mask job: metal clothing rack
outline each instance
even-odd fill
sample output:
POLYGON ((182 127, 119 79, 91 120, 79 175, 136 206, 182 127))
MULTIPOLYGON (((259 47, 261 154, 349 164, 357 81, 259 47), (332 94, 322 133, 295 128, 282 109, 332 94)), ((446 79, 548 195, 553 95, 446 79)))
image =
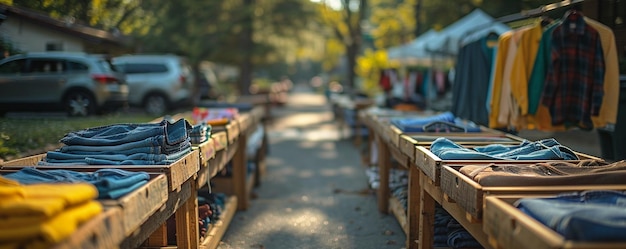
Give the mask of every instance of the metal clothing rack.
POLYGON ((548 12, 562 8, 572 6, 584 2, 584 0, 563 0, 563 1, 541 6, 537 8, 528 10, 524 10, 519 13, 512 14, 496 18, 491 22, 480 26, 466 32, 465 31, 465 36, 472 33, 485 28, 489 27, 495 23, 499 22, 504 24, 526 19, 541 16, 548 12))
POLYGON ((572 6, 572 5, 584 2, 584 0, 566 0, 548 5, 544 5, 534 9, 521 11, 520 13, 513 14, 500 17, 495 19, 494 21, 505 23, 508 23, 516 21, 534 17, 538 17, 544 14, 553 10, 560 9, 560 8, 572 6))

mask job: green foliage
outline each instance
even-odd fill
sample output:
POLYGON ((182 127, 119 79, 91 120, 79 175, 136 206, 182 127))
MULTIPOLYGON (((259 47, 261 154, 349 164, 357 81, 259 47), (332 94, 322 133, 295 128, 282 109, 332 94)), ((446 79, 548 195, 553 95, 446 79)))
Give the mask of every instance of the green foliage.
MULTIPOLYGON (((155 118, 140 114, 112 114, 103 116, 79 118, 0 118, 0 154, 0 158, 5 160, 10 159, 33 150, 41 150, 47 147, 56 147, 60 146, 59 141, 66 133, 86 128, 118 123, 143 123, 152 121, 155 118)), ((41 151, 37 153, 42 153, 45 151, 41 151)))

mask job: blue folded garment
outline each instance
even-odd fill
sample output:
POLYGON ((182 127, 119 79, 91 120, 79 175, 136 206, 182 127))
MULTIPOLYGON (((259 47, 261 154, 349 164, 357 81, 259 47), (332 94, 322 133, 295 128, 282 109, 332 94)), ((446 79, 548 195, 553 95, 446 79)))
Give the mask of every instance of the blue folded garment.
POLYGON ((455 117, 451 112, 446 112, 439 114, 430 116, 412 117, 395 117, 390 119, 390 122, 404 132, 479 132, 481 131, 480 127, 472 122, 465 121, 455 117))
POLYGON ((5 175, 3 176, 9 179, 15 180, 22 184, 52 183, 67 182, 86 182, 94 185, 99 192, 98 199, 116 199, 129 193, 142 186, 149 181, 150 177, 146 172, 134 172, 117 169, 100 169, 94 172, 80 172, 68 170, 40 170, 33 167, 25 167, 16 172, 5 175))

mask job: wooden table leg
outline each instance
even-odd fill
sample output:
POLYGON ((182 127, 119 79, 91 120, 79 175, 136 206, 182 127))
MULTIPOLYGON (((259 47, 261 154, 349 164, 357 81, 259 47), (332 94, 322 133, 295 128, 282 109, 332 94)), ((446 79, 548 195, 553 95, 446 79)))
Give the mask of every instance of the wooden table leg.
POLYGON ((177 210, 175 214, 176 226, 176 232, 177 248, 183 248, 196 249, 199 245, 199 221, 198 212, 197 193, 196 184, 191 184, 191 197, 177 210))
POLYGON ((433 248, 434 244, 434 230, 435 208, 436 202, 432 196, 426 191, 423 182, 426 180, 427 176, 420 172, 420 190, 419 192, 421 197, 420 206, 419 231, 419 244, 418 248, 422 249, 425 248, 433 248))
POLYGON ((234 187, 233 185, 234 192, 238 199, 238 210, 247 210, 249 203, 249 193, 247 193, 247 180, 248 176, 247 169, 247 161, 246 154, 247 138, 245 134, 241 134, 237 140, 236 145, 236 151, 232 159, 233 175, 232 174, 234 187))
POLYGON ((421 208, 420 204, 421 202, 420 177, 420 169, 413 163, 409 163, 409 185, 408 194, 407 213, 408 225, 407 244, 407 248, 411 249, 414 248, 418 248, 419 239, 421 208))
POLYGON ((389 212, 389 200, 390 196, 389 179, 391 163, 391 158, 389 148, 385 141, 379 136, 376 137, 378 148, 378 163, 379 175, 378 198, 378 206, 379 212, 386 214, 389 212))

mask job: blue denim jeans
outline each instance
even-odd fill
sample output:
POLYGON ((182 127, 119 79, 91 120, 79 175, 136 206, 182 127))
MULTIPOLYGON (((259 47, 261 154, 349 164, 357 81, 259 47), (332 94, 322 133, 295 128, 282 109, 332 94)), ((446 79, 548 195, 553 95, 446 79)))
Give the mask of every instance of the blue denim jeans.
POLYGON ((68 170, 40 170, 33 167, 25 167, 16 172, 4 175, 6 178, 18 181, 22 184, 52 183, 67 182, 87 182, 93 184, 97 189, 99 193, 99 199, 116 199, 128 193, 133 191, 148 182, 149 178, 148 174, 144 172, 134 172, 117 169, 101 169, 94 172, 80 172, 68 170))
POLYGON ((566 194, 551 198, 523 198, 518 200, 515 204, 521 211, 527 214, 563 236, 568 240, 596 242, 616 242, 614 241, 626 242, 626 196, 623 192, 611 191, 586 191, 586 192, 566 194))
POLYGON ((78 154, 60 152, 56 151, 49 151, 46 155, 45 161, 40 162, 39 165, 44 166, 48 165, 77 164, 100 165, 165 165, 173 163, 181 158, 190 152, 191 148, 190 147, 181 151, 169 154, 159 154, 137 153, 129 155, 119 154, 101 154, 97 153, 91 154, 82 153, 78 154))
POLYGON ((444 160, 578 160, 578 156, 570 149, 561 145, 554 139, 548 139, 534 142, 524 141, 518 145, 509 145, 495 144, 470 148, 463 147, 444 137, 440 137, 433 142, 430 149, 435 155, 444 160))
POLYGON ((180 119, 174 123, 164 120, 159 123, 120 124, 116 124, 98 127, 90 128, 78 131, 68 133, 59 141, 67 145, 107 146, 114 145, 119 145, 132 142, 140 141, 152 137, 162 136, 163 144, 172 145, 181 143, 188 139, 188 133, 192 128, 190 124, 184 119, 180 119))

